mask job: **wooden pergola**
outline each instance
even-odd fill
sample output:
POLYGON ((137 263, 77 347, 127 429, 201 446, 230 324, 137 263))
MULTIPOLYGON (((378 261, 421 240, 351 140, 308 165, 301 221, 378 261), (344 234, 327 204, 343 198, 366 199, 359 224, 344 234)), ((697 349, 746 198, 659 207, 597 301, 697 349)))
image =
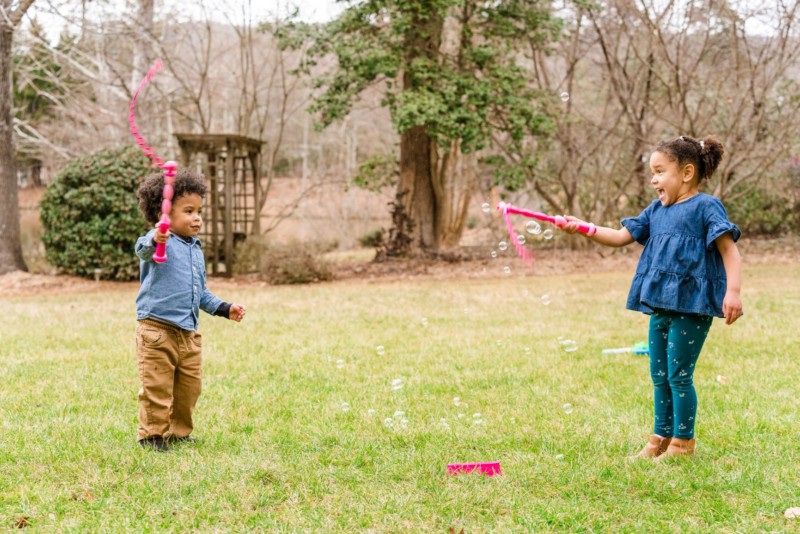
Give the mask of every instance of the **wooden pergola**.
POLYGON ((244 136, 231 134, 190 134, 176 133, 181 155, 181 165, 188 168, 199 168, 205 177, 208 191, 205 201, 204 226, 201 235, 206 260, 212 275, 233 276, 234 245, 245 240, 247 236, 260 234, 260 214, 263 202, 260 178, 260 162, 262 141, 244 136))

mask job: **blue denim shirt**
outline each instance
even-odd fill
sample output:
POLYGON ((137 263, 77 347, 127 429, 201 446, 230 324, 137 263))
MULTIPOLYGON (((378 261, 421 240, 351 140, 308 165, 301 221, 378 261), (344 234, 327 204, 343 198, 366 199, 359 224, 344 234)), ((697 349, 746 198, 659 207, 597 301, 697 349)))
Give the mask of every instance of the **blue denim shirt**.
POLYGON ((166 262, 159 264, 151 260, 155 250, 153 239, 155 228, 146 235, 138 239, 135 246, 135 251, 140 260, 140 290, 136 300, 137 320, 149 318, 167 322, 189 331, 198 331, 199 309, 213 315, 223 302, 207 289, 205 263, 200 240, 194 237, 183 238, 173 234, 168 238, 166 250, 168 258, 166 262))
POLYGON ((729 220, 724 205, 715 197, 702 192, 685 201, 664 207, 659 200, 653 201, 639 216, 623 219, 622 224, 631 234, 635 240, 644 246, 628 296, 627 309, 650 314, 659 309, 710 316, 723 317, 722 306, 727 287, 726 274, 723 261, 715 243, 716 239, 728 232, 736 242, 741 234, 740 229, 729 220))

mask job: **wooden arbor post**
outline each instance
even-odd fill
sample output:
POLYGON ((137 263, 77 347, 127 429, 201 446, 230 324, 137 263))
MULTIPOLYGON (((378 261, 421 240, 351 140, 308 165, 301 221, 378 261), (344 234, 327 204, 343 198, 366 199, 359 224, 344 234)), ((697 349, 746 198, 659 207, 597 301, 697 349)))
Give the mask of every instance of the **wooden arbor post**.
POLYGON ((205 177, 208 190, 205 200, 204 226, 200 236, 202 241, 206 260, 212 275, 232 276, 235 245, 245 240, 248 236, 260 234, 260 215, 264 200, 260 177, 260 154, 263 141, 243 136, 226 134, 178 134, 176 136, 181 152, 181 165, 201 172, 205 177))

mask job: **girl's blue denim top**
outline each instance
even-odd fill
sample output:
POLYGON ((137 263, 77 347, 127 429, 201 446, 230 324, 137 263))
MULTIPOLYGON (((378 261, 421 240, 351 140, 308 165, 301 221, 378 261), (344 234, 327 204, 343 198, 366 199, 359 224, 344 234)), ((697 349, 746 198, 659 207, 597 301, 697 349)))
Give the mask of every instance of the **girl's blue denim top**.
POLYGON ((635 240, 644 246, 628 296, 627 309, 651 314, 657 309, 711 316, 723 317, 722 305, 726 291, 726 275, 722 259, 714 240, 729 231, 734 241, 738 240, 741 234, 740 229, 728 220, 726 210, 718 198, 707 194, 700 193, 685 201, 664 207, 658 199, 654 201, 638 216, 621 220, 635 240))
POLYGON ((137 320, 149 318, 156 319, 173 324, 184 330, 197 331, 199 320, 199 309, 212 315, 223 302, 206 288, 206 274, 205 263, 200 240, 194 237, 184 238, 172 234, 168 240, 166 249, 168 260, 160 265, 152 260, 155 249, 153 238, 155 228, 146 235, 138 239, 135 246, 135 251, 140 260, 140 290, 136 300, 137 312, 137 320))

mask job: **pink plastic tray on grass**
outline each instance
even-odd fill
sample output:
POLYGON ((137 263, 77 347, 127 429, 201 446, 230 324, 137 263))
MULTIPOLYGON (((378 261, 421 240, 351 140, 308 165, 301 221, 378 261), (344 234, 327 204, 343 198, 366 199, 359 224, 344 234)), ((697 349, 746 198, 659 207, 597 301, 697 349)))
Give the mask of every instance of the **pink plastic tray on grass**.
POLYGON ((495 462, 461 463, 448 464, 447 469, 448 474, 457 475, 477 471, 487 476, 493 476, 502 474, 499 460, 495 462))

